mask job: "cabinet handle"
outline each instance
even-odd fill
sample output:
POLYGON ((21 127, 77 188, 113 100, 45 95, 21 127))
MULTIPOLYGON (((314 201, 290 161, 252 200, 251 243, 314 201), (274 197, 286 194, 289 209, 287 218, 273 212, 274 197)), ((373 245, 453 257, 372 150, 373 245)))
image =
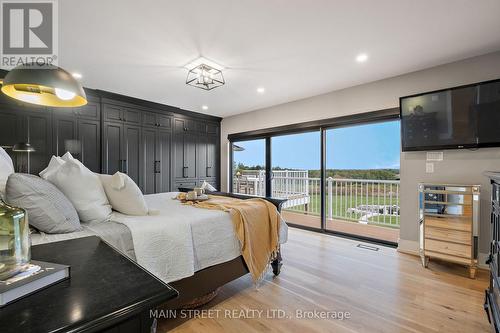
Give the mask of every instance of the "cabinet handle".
POLYGON ((206 177, 211 177, 210 172, 208 171, 210 171, 212 167, 211 166, 207 166, 206 169, 206 177))
POLYGON ((128 161, 125 159, 122 160, 118 160, 120 161, 119 171, 123 173, 128 173, 128 166, 126 162, 128 161))
POLYGON ((188 167, 183 167, 183 178, 187 178, 186 173, 186 172, 188 169, 188 167))

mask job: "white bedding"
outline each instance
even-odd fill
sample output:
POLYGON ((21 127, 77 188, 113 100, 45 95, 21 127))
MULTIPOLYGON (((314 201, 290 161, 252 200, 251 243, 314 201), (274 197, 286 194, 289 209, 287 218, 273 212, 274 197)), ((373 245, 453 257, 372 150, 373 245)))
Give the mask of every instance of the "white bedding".
MULTIPOLYGON (((37 244, 93 235, 99 236, 133 259, 159 278, 166 282, 170 282, 191 276, 197 271, 211 266, 232 260, 240 255, 240 245, 234 233, 234 228, 228 213, 183 205, 177 200, 172 200, 179 192, 171 192, 147 195, 144 196, 150 210, 158 210, 160 215, 138 216, 129 216, 114 212, 109 222, 91 224, 83 223, 84 230, 75 233, 50 235, 48 234, 32 235, 32 244, 37 244)), ((287 225, 282 221, 280 228, 280 243, 285 243, 287 239, 287 225)))

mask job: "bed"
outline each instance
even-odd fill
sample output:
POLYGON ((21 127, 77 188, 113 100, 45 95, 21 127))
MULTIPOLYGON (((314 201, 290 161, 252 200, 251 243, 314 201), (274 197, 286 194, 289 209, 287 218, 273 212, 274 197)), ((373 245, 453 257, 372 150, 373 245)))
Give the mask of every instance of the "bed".
MULTIPOLYGON (((176 308, 211 292, 224 284, 248 273, 248 270, 241 256, 239 240, 237 240, 229 214, 221 211, 209 210, 183 205, 178 201, 173 199, 179 192, 164 193, 145 195, 145 199, 150 209, 155 214, 150 216, 129 216, 114 212, 110 221, 98 223, 83 223, 81 231, 65 234, 55 234, 33 233, 31 237, 33 245, 95 235, 100 237, 132 260, 139 262, 145 268, 178 290, 180 294, 178 299, 168 304, 167 308, 176 308), (188 232, 185 237, 191 238, 192 255, 186 250, 178 249, 190 242, 183 241, 178 243, 174 233, 188 232), (142 232, 146 229, 145 242, 151 242, 145 246, 138 243, 138 231, 142 232), (167 271, 161 271, 164 266, 171 266, 167 271), (158 225, 162 225, 162 230, 154 231, 158 225), (158 262, 167 262, 169 265, 158 265, 158 262), (164 235, 160 237, 156 235, 163 231, 164 235), (164 257, 158 257, 158 253, 163 253, 164 257), (152 249, 164 249, 156 251, 152 249)), ((284 221, 281 221, 279 240, 281 244, 287 241, 287 227, 284 221)), ((273 274, 279 275, 281 264, 281 254, 272 262, 273 274)), ((214 194, 246 199, 251 197, 218 192, 214 194)), ((269 199, 280 211, 283 200, 269 199)))

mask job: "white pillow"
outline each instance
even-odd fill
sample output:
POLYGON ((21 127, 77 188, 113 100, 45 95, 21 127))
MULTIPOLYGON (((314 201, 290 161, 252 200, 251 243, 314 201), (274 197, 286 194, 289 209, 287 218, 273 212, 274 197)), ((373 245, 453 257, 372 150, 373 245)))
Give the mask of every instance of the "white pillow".
POLYGON ((207 182, 205 180, 201 186, 201 188, 205 189, 206 191, 213 192, 217 191, 215 187, 214 187, 209 183, 207 182))
POLYGON ((62 160, 66 162, 67 161, 71 160, 75 160, 74 158, 69 151, 65 153, 61 158, 62 160))
POLYGON ((72 159, 67 161, 55 172, 46 179, 55 185, 73 204, 82 222, 101 222, 109 220, 112 211, 101 182, 98 176, 85 167, 80 161, 72 159))
POLYGON ((42 179, 46 180, 60 168, 65 162, 61 157, 55 156, 53 155, 51 158, 47 167, 39 173, 39 175, 42 179))
POLYGON ((4 149, 0 147, 0 197, 6 198, 5 197, 5 192, 7 180, 10 175, 15 172, 12 160, 5 150, 4 149))
POLYGON ((113 209, 121 213, 128 215, 143 216, 148 214, 148 208, 143 195, 140 189, 132 179, 127 175, 117 171, 114 175, 105 175, 103 174, 99 175, 100 178, 109 201, 113 209))

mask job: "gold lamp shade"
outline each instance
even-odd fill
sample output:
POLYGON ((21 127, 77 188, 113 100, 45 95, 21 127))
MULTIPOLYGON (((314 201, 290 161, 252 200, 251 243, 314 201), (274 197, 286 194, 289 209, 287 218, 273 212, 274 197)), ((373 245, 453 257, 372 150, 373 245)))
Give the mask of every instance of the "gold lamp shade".
POLYGON ((30 65, 23 65, 16 67, 9 72, 3 80, 1 91, 9 97, 29 103, 38 105, 54 107, 78 107, 87 104, 86 95, 80 83, 69 73, 60 67, 50 65, 38 66, 34 64, 30 65))

